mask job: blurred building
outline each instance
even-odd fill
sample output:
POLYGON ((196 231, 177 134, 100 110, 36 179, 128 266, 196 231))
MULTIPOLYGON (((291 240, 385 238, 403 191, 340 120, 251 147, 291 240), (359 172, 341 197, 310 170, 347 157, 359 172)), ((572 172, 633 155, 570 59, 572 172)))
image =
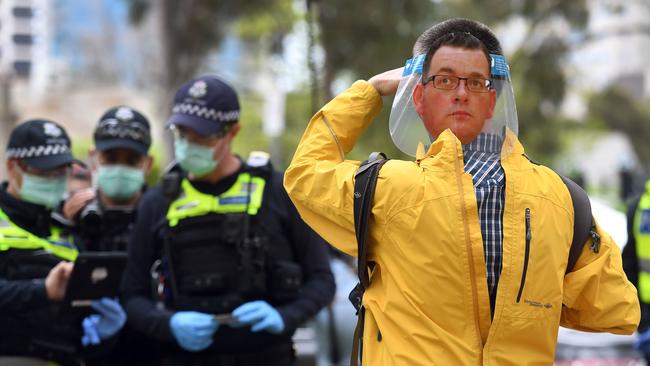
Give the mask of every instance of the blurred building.
POLYGON ((571 63, 576 66, 576 80, 583 88, 599 90, 613 83, 623 87, 638 98, 650 99, 650 64, 647 59, 647 51, 650 47, 650 3, 646 0, 589 0, 590 18, 588 25, 586 42, 573 53, 571 63))
POLYGON ((32 68, 34 43, 35 37, 33 24, 34 12, 33 1, 29 0, 0 0, 0 71, 6 73, 11 73, 20 77, 28 77, 32 68))
MULTIPOLYGON (((575 45, 567 64, 568 89, 564 109, 567 115, 578 120, 583 120, 587 113, 586 101, 590 94, 601 91, 611 85, 619 86, 640 100, 650 100, 650 65, 647 51, 650 47, 650 0, 587 0, 590 14, 585 35, 574 35, 575 45)), ((596 139, 592 136, 576 142, 569 159, 564 160, 565 170, 580 169, 589 187, 595 187, 599 194, 609 195, 613 203, 616 198, 616 192, 622 188, 623 184, 619 171, 631 171, 643 174, 640 163, 627 137, 619 133, 614 133, 596 139)))
MULTIPOLYGON (((14 86, 20 83, 24 85, 31 75, 34 61, 39 53, 37 41, 38 37, 35 19, 35 1, 27 0, 0 0, 0 146, 5 146, 8 135, 18 114, 15 105, 14 86)), ((4 148, 0 148, 0 161, 4 159, 4 148)), ((4 177, 4 172, 0 171, 0 177, 4 177)))
POLYGON ((157 111, 151 90, 143 86, 143 80, 155 80, 152 73, 157 69, 152 48, 156 46, 155 25, 135 27, 130 24, 128 16, 128 2, 108 0, 0 0, 0 126, 5 130, 0 132, 0 143, 4 144, 7 132, 15 123, 31 118, 49 118, 61 123, 65 126, 73 139, 73 148, 77 147, 77 153, 83 157, 89 147, 93 128, 100 115, 108 108, 120 104, 129 104, 145 113, 151 119, 156 133, 156 117, 157 111), (13 118, 2 118, 6 113, 13 118))

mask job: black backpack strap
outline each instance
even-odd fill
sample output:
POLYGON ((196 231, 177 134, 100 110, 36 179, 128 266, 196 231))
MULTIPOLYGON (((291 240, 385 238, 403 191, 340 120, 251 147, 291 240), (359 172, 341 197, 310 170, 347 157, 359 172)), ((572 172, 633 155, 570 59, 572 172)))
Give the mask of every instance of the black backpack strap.
MULTIPOLYGON (((590 202, 587 193, 577 184, 568 178, 558 174, 561 179, 569 191, 572 201, 574 212, 574 226, 573 235, 567 266, 565 271, 565 275, 573 270, 583 249, 584 245, 590 237, 592 240, 591 249, 594 253, 598 253, 600 248, 600 236, 595 230, 595 222, 593 218, 590 202)), ((522 155, 536 166, 541 164, 531 159, 525 154, 522 155)))
POLYGON ((373 152, 366 161, 362 162, 355 175, 354 198, 354 214, 355 230, 358 248, 358 276, 360 281, 350 293, 349 298, 357 312, 358 318, 357 325, 354 334, 353 346, 350 365, 356 366, 361 359, 363 331, 363 326, 365 314, 365 310, 362 305, 362 299, 365 289, 369 286, 370 282, 368 274, 368 268, 372 268, 372 263, 368 263, 367 252, 368 223, 371 212, 372 204, 379 171, 385 162, 388 160, 385 154, 378 152, 373 152))
POLYGON ((600 246, 600 237, 595 230, 595 223, 593 217, 589 199, 585 191, 577 184, 571 180, 561 175, 559 175, 569 191, 571 196, 574 210, 574 226, 573 237, 569 254, 568 262, 565 274, 572 271, 583 249, 584 245, 591 236, 592 241, 591 249, 594 253, 598 253, 600 246))
POLYGON ((165 168, 160 179, 160 185, 163 195, 170 203, 174 201, 179 195, 181 191, 181 184, 182 180, 186 177, 186 173, 181 169, 180 165, 173 161, 165 168))
POLYGON ((369 159, 363 162, 360 166, 355 175, 354 204, 354 213, 355 229, 358 246, 358 275, 361 283, 364 289, 368 287, 370 282, 368 275, 367 247, 368 223, 371 212, 372 204, 379 171, 387 159, 384 154, 375 152, 370 155, 369 159))

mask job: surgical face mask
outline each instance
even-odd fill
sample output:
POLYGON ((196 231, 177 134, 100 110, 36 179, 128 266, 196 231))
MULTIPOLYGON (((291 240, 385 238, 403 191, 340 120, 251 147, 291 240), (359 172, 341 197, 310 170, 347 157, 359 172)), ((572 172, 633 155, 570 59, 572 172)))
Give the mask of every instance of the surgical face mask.
POLYGON ((20 197, 24 200, 32 203, 46 206, 48 208, 53 208, 61 201, 66 190, 67 176, 53 177, 43 177, 26 173, 23 173, 22 180, 22 184, 20 188, 20 197))
POLYGON ((184 170, 186 170, 196 177, 204 176, 214 170, 218 165, 219 161, 214 159, 214 152, 213 148, 202 146, 188 142, 187 139, 179 138, 174 140, 175 148, 175 156, 176 160, 184 170))
POLYGON ((99 166, 97 172, 97 185, 102 193, 108 197, 114 199, 127 199, 133 197, 142 187, 144 183, 144 173, 142 169, 134 168, 121 165, 107 165, 105 166, 99 166))

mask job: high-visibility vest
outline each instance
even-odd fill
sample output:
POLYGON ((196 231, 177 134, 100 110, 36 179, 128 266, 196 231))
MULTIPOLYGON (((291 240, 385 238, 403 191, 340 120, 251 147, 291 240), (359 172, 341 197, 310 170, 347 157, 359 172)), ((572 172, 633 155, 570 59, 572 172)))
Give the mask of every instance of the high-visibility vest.
POLYGON ((245 172, 239 175, 236 182, 225 192, 218 196, 203 193, 195 189, 187 179, 184 179, 181 184, 181 192, 179 197, 170 204, 166 217, 170 227, 176 226, 180 220, 192 217, 198 217, 213 213, 219 214, 238 213, 246 213, 252 216, 256 215, 262 203, 263 194, 266 181, 264 178, 245 172))
POLYGON ((50 236, 46 239, 35 235, 13 223, 4 212, 0 209, 0 252, 8 251, 12 249, 25 250, 37 250, 42 249, 63 260, 70 261, 75 261, 78 255, 78 250, 68 238, 62 237, 60 228, 52 227, 50 236))
POLYGON ((639 263, 638 289, 641 300, 646 303, 650 303, 650 180, 646 184, 646 189, 641 197, 636 211, 634 215, 634 220, 633 225, 636 244, 636 251, 639 263))

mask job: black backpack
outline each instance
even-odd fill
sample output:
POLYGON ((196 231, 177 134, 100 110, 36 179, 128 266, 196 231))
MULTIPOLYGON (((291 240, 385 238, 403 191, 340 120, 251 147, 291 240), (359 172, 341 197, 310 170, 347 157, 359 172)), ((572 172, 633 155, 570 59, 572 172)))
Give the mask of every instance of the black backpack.
MULTIPOLYGON (((379 172, 382 166, 389 160, 383 152, 373 152, 368 159, 361 163, 355 175, 354 196, 354 214, 355 230, 358 247, 358 272, 359 282, 349 294, 349 298, 357 312, 358 319, 354 334, 354 341, 350 365, 357 366, 361 360, 362 344, 365 310, 362 304, 362 298, 366 288, 371 284, 367 271, 373 269, 374 263, 368 262, 367 253, 368 222, 371 211, 373 198, 379 172)), ((589 199, 586 193, 578 184, 567 178, 558 174, 570 192, 574 210, 574 232, 565 274, 571 272, 579 257, 588 238, 592 238, 591 250, 597 254, 600 246, 600 237, 596 232, 589 199)), ((377 339, 381 339, 380 332, 377 339)))

